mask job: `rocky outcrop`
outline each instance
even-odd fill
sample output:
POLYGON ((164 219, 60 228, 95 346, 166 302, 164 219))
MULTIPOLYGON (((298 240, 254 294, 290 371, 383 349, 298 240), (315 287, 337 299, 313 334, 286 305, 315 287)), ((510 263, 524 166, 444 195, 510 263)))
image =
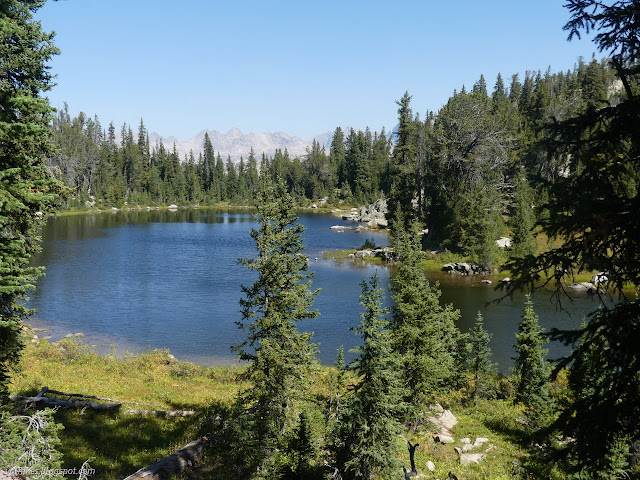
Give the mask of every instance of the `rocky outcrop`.
POLYGON ((372 258, 380 258, 388 262, 394 262, 398 260, 397 254, 393 250, 393 249, 388 247, 384 247, 373 250, 359 250, 354 253, 349 254, 349 258, 359 259, 372 258))
POLYGON ((470 275, 488 275, 492 273, 490 267, 483 265, 471 264, 463 262, 447 263, 442 268, 442 270, 451 274, 470 275))
POLYGON ((388 213, 387 203, 387 199, 380 199, 368 206, 361 206, 360 210, 354 209, 348 214, 341 216, 345 220, 350 220, 365 223, 370 227, 388 227, 388 222, 385 215, 388 213))
POLYGON ((497 246, 500 248, 507 248, 511 247, 512 243, 512 240, 508 237, 500 237, 496 242, 497 246))
POLYGON ((579 282, 572 285, 570 285, 566 288, 571 291, 580 293, 585 292, 589 294, 593 294, 602 293, 602 289, 599 284, 595 285, 589 282, 579 282))

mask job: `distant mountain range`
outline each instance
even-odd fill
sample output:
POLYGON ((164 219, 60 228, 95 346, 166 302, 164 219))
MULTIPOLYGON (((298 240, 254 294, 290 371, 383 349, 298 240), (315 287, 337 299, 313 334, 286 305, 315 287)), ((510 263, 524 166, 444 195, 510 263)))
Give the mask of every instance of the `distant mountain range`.
POLYGON ((149 141, 152 148, 161 142, 168 151, 172 151, 174 144, 181 160, 188 156, 191 150, 196 160, 203 149, 205 133, 209 134, 216 156, 219 152, 224 161, 229 155, 235 162, 239 161, 241 156, 246 160, 252 147, 258 162, 262 156, 263 152, 269 156, 274 156, 276 149, 287 150, 291 157, 306 155, 306 150, 310 148, 314 139, 326 148, 328 152, 333 133, 329 132, 319 135, 307 141, 295 136, 290 135, 284 132, 266 133, 243 133, 239 128, 232 128, 225 135, 215 130, 204 130, 184 142, 172 136, 168 137, 162 137, 154 132, 149 134, 149 141))

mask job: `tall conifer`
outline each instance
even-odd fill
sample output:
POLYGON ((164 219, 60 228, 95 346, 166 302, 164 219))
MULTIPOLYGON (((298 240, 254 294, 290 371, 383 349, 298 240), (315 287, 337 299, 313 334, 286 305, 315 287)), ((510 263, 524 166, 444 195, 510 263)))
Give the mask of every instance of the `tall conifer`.
POLYGON ((360 315, 361 320, 359 326, 353 329, 362 338, 362 345, 353 350, 357 355, 350 367, 358 379, 340 417, 338 438, 340 442, 337 453, 337 460, 344 479, 368 480, 372 478, 392 478, 398 468, 396 457, 397 445, 396 436, 400 431, 400 425, 397 419, 400 413, 401 401, 397 354, 393 351, 388 321, 385 317, 387 311, 383 306, 383 292, 379 285, 379 278, 376 272, 369 282, 363 280, 360 302, 364 310, 360 315))
POLYGON ((311 309, 316 291, 312 291, 307 258, 303 253, 302 234, 304 227, 297 222, 292 197, 286 193, 284 184, 280 182, 274 185, 267 177, 263 177, 257 201, 259 227, 250 231, 258 253, 257 258, 241 259, 240 263, 257 273, 258 279, 250 286, 241 286, 245 297, 240 300, 242 318, 237 325, 247 333, 247 338, 234 348, 242 360, 249 362, 242 378, 252 385, 239 394, 239 403, 248 415, 244 417, 249 425, 245 444, 254 467, 263 475, 272 475, 272 456, 282 445, 283 435, 296 419, 295 405, 305 394, 304 384, 308 372, 314 362, 315 346, 310 343, 312 334, 299 332, 296 325, 300 320, 315 318, 319 312, 311 309))
POLYGON ((48 127, 52 110, 46 98, 40 95, 51 88, 52 82, 46 63, 58 52, 52 41, 54 34, 42 32, 40 23, 33 20, 33 13, 43 5, 43 1, 7 0, 0 6, 0 226, 0 333, 0 403, 5 399, 10 368, 17 360, 23 347, 22 322, 30 312, 21 302, 28 290, 33 288, 35 280, 41 273, 40 269, 29 265, 30 256, 38 250, 38 228, 41 223, 42 212, 46 212, 55 196, 56 187, 44 167, 44 159, 50 148, 48 127))

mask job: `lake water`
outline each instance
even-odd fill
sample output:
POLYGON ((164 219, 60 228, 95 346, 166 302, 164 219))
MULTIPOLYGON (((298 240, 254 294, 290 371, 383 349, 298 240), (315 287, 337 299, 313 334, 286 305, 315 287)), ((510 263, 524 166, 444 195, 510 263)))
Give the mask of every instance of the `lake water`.
MULTIPOLYGON (((255 256, 255 248, 248 231, 257 225, 247 210, 193 210, 125 212, 51 218, 43 229, 43 250, 33 263, 46 266, 46 276, 40 279, 29 304, 39 310, 30 321, 34 326, 48 328, 54 340, 68 333, 83 332, 87 343, 97 345, 98 351, 140 352, 152 348, 168 348, 177 358, 208 364, 226 364, 236 361, 229 348, 243 340, 243 335, 234 322, 241 318, 239 311, 240 285, 253 283, 256 275, 237 263, 238 258, 255 256)), ((388 243, 385 234, 378 232, 335 231, 329 228, 333 225, 356 226, 329 214, 301 214, 300 221, 306 226, 305 243, 314 277, 313 288, 322 288, 314 303, 321 316, 300 323, 300 329, 314 332, 314 341, 319 343, 320 359, 325 364, 334 363, 337 347, 353 348, 359 340, 349 329, 359 322, 360 281, 378 271, 384 287, 388 286, 391 268, 350 261, 323 260, 322 251, 360 247, 368 237, 380 244, 388 243)), ((512 363, 514 336, 523 308, 522 295, 495 305, 487 303, 499 296, 492 287, 481 284, 479 278, 450 276, 436 273, 429 280, 441 282, 442 302, 452 303, 461 310, 460 328, 466 332, 473 324, 478 310, 482 311, 487 329, 493 334, 492 345, 495 360, 504 372, 512 363)), ((557 309, 548 292, 540 291, 534 297, 535 309, 544 327, 573 328, 579 325, 584 314, 596 309, 596 303, 585 295, 563 304, 571 314, 557 309)), ((567 349, 555 344, 550 346, 550 357, 566 353, 567 349)))

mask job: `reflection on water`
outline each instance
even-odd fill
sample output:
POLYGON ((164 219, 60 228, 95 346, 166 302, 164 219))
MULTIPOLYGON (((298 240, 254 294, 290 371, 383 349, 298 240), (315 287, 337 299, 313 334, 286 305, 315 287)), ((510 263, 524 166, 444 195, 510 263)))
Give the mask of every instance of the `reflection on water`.
MULTIPOLYGON (((252 284, 256 275, 237 263, 237 259, 255 256, 255 248, 248 230, 257 226, 248 210, 185 209, 176 211, 122 212, 54 218, 43 229, 43 251, 33 262, 47 267, 47 275, 40 280, 30 303, 39 309, 33 323, 48 328, 55 338, 68 333, 82 332, 104 353, 115 343, 120 350, 141 351, 150 348, 168 348, 179 358, 208 363, 224 363, 235 359, 229 347, 240 342, 244 336, 234 322, 240 319, 240 284, 252 284)), ((301 321, 301 329, 315 332, 314 341, 319 343, 320 359, 325 363, 333 363, 337 348, 343 344, 347 350, 359 341, 349 329, 359 322, 360 281, 377 270, 384 288, 388 285, 390 269, 353 261, 322 260, 322 251, 360 247, 371 236, 377 244, 386 244, 386 235, 379 232, 358 233, 350 228, 341 233, 329 228, 333 225, 354 226, 333 216, 321 214, 302 214, 301 221, 306 227, 304 240, 314 276, 313 287, 321 289, 314 305, 321 313, 317 319, 301 321)), ((465 331, 472 327, 478 309, 484 314, 486 327, 493 335, 494 358, 505 370, 512 363, 514 336, 524 303, 522 296, 496 304, 489 303, 498 296, 494 289, 472 278, 435 274, 429 280, 440 282, 442 301, 452 303, 461 310, 460 328, 465 331)), ((572 328, 579 325, 583 314, 597 307, 587 296, 579 297, 571 307, 572 316, 557 311, 547 292, 538 292, 534 298, 536 310, 544 327, 572 328)), ((567 351, 552 345, 550 353, 557 356, 567 351)))

